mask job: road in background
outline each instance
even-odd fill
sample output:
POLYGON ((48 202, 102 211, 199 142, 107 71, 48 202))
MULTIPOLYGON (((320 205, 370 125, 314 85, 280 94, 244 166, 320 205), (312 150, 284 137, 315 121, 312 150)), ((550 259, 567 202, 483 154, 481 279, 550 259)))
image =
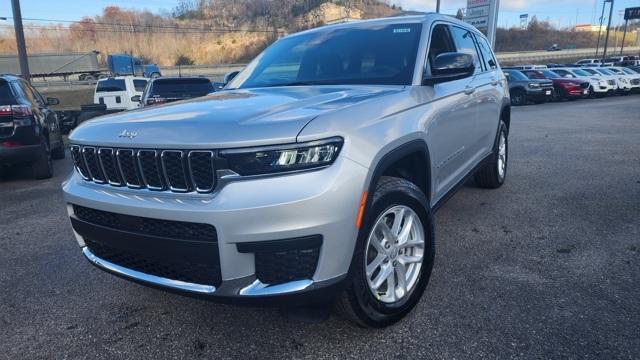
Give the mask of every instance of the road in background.
POLYGON ((220 305, 147 288, 106 274, 87 263, 74 241, 59 186, 71 169, 70 159, 55 162, 56 178, 38 182, 14 170, 0 182, 0 358, 245 358, 408 358, 467 359, 490 358, 535 358, 636 359, 640 351, 640 137, 640 103, 637 96, 630 96, 514 108, 510 138, 509 174, 504 188, 488 191, 467 185, 436 214, 437 254, 431 281, 421 302, 408 317, 395 326, 380 330, 363 330, 321 309, 272 309, 220 305))

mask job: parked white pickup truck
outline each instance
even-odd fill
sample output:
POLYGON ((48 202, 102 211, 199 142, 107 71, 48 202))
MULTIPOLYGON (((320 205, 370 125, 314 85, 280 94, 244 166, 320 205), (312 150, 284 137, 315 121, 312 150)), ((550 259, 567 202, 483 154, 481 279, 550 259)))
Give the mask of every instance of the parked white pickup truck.
POLYGON ((137 95, 141 96, 147 84, 148 79, 142 77, 126 76, 100 79, 97 83, 94 95, 94 104, 105 104, 108 110, 130 110, 138 108, 141 105, 136 101, 132 101, 132 97, 137 95))

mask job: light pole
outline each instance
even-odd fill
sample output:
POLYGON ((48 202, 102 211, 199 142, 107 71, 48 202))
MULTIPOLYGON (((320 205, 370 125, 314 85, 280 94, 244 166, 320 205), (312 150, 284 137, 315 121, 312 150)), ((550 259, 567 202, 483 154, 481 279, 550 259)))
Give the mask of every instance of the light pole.
POLYGON ((436 13, 440 13, 440 0, 437 0, 436 5, 436 13))
POLYGON ((612 17, 613 14, 614 0, 605 0, 605 2, 611 1, 609 17, 608 21, 607 30, 606 34, 604 47, 602 61, 603 59, 603 63, 606 57, 610 30, 612 17))
POLYGON ((30 74, 24 34, 20 7, 19 0, 11 0, 12 6, 14 27, 15 31, 17 48, 21 73, 22 76, 26 81, 30 82, 30 74))

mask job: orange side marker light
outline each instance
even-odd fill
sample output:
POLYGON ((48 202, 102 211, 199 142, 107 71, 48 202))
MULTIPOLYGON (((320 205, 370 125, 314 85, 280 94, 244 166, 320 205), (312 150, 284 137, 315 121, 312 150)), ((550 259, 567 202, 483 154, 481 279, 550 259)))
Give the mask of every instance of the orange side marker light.
POLYGON ((368 192, 364 191, 361 197, 360 204, 355 223, 356 228, 359 229, 361 225, 367 199, 367 193, 368 192))

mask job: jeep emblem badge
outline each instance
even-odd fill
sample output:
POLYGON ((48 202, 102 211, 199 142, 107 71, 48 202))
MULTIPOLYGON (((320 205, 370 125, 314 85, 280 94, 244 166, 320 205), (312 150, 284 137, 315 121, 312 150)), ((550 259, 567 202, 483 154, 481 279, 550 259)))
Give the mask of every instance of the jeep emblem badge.
POLYGON ((137 136, 137 132, 124 129, 118 136, 118 137, 123 138, 127 138, 132 139, 136 137, 137 136))

